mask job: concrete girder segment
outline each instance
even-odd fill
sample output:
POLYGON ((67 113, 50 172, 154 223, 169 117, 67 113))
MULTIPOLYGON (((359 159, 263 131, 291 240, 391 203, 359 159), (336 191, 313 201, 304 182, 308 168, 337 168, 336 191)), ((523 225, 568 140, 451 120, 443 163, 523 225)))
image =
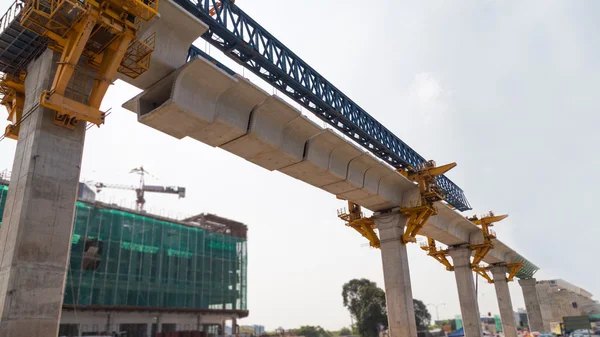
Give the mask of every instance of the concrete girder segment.
POLYGON ((303 157, 305 143, 311 137, 319 132, 319 127, 314 123, 301 115, 299 111, 277 96, 271 96, 254 108, 247 134, 220 147, 268 170, 276 170, 300 162, 303 157))
POLYGON ((159 8, 159 14, 151 20, 147 22, 143 22, 137 36, 139 40, 144 41, 152 35, 156 33, 154 50, 151 56, 148 70, 135 79, 129 77, 119 73, 118 78, 141 89, 146 89, 186 63, 190 45, 209 29, 207 25, 171 0, 161 0, 159 8))

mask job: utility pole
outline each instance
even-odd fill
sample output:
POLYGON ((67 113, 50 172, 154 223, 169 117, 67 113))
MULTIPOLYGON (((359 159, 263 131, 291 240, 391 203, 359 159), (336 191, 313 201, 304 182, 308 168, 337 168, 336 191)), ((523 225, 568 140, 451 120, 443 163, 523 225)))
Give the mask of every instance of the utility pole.
POLYGON ((434 306, 436 309, 436 319, 437 321, 441 320, 439 318, 439 313, 438 308, 439 306, 443 306, 447 304, 445 303, 440 303, 438 304, 430 303, 426 305, 429 306, 434 306))

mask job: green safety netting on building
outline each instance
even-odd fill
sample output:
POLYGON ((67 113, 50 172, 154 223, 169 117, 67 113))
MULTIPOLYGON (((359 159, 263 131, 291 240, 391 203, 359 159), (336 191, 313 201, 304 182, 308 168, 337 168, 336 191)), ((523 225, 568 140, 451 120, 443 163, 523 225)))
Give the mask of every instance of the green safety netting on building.
MULTIPOLYGON (((127 306, 246 310, 247 249, 246 240, 137 214, 109 208, 100 207, 77 201, 71 253, 64 299, 65 304, 104 306, 127 306)), ((0 217, 3 212, 8 187, 4 186, 0 189, 0 217)))

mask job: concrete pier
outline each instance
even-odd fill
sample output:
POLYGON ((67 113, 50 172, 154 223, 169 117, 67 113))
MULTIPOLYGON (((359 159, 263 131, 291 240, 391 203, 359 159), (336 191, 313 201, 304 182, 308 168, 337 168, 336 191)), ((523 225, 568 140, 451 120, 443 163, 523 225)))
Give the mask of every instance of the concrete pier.
POLYGON ((54 111, 37 106, 42 91, 50 88, 60 55, 47 49, 38 59, 29 64, 25 84, 26 98, 23 115, 31 114, 21 123, 5 210, 0 231, 1 262, 0 275, 0 336, 21 337, 54 337, 58 334, 67 264, 71 242, 71 235, 86 125, 81 121, 74 131, 53 124, 54 111))
POLYGON ((509 269, 503 264, 500 265, 495 265, 490 268, 492 273, 494 282, 501 319, 503 332, 505 337, 517 337, 517 332, 513 308, 506 275, 509 269))
POLYGON ((381 249, 384 276, 389 332, 389 337, 416 337, 417 333, 410 276, 409 269, 406 246, 400 241, 408 218, 396 212, 377 216, 375 219, 381 242, 381 249))
POLYGON ((529 279, 521 279, 518 281, 522 289, 523 294, 526 308, 530 331, 534 331, 541 332, 545 331, 543 324, 542 316, 539 298, 536 289, 536 285, 537 281, 534 277, 529 279))
POLYGON ((454 264, 454 272, 456 280, 463 323, 464 331, 466 337, 478 337, 482 336, 480 316, 477 297, 474 284, 473 273, 470 266, 471 262, 471 250, 468 246, 450 247, 449 252, 454 264))

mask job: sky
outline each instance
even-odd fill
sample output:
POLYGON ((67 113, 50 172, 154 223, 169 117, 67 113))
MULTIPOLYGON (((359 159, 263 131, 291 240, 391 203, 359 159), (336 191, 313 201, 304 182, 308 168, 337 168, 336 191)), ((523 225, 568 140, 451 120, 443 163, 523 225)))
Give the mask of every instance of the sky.
MULTIPOLYGON (((447 175, 464 190, 473 208, 463 215, 481 214, 490 210, 510 216, 494 227, 499 239, 540 267, 537 279, 560 278, 600 295, 600 282, 596 243, 600 235, 594 212, 599 184, 593 175, 599 171, 600 118, 594 98, 600 85, 600 48, 596 34, 600 28, 597 18, 600 1, 381 1, 377 2, 322 0, 289 1, 237 0, 237 4, 265 28, 424 157, 442 164, 455 161, 459 165, 447 175)), ((336 217, 336 210, 345 205, 332 195, 277 172, 269 172, 224 151, 190 139, 178 140, 138 123, 135 115, 119 106, 140 91, 118 80, 110 89, 103 102, 102 109, 112 108, 104 126, 88 130, 82 166, 82 180, 136 185, 137 177, 128 173, 130 169, 143 165, 152 175, 148 182, 187 187, 186 199, 165 195, 147 195, 148 210, 175 218, 207 211, 248 224, 248 307, 251 315, 239 324, 263 324, 268 330, 318 324, 333 331, 350 324, 350 315, 342 304, 342 285, 353 278, 368 278, 383 287, 380 251, 368 248, 365 240, 336 217)), ((413 296, 428 304, 438 304, 440 318, 450 318, 460 313, 454 276, 413 244, 408 247, 413 296)), ((479 303, 481 313, 499 313, 493 286, 480 282, 479 303)), ((134 192, 103 190, 99 198, 126 206, 134 206, 134 192)), ((0 170, 11 169, 16 142, 8 139, 0 142, 0 170)), ((212 48, 211 55, 260 85, 257 79, 212 48)), ((514 309, 524 307, 522 294, 516 281, 509 285, 514 309)), ((204 49, 206 44, 200 39, 196 44, 204 49)), ((434 319, 435 306, 429 306, 434 319)))

